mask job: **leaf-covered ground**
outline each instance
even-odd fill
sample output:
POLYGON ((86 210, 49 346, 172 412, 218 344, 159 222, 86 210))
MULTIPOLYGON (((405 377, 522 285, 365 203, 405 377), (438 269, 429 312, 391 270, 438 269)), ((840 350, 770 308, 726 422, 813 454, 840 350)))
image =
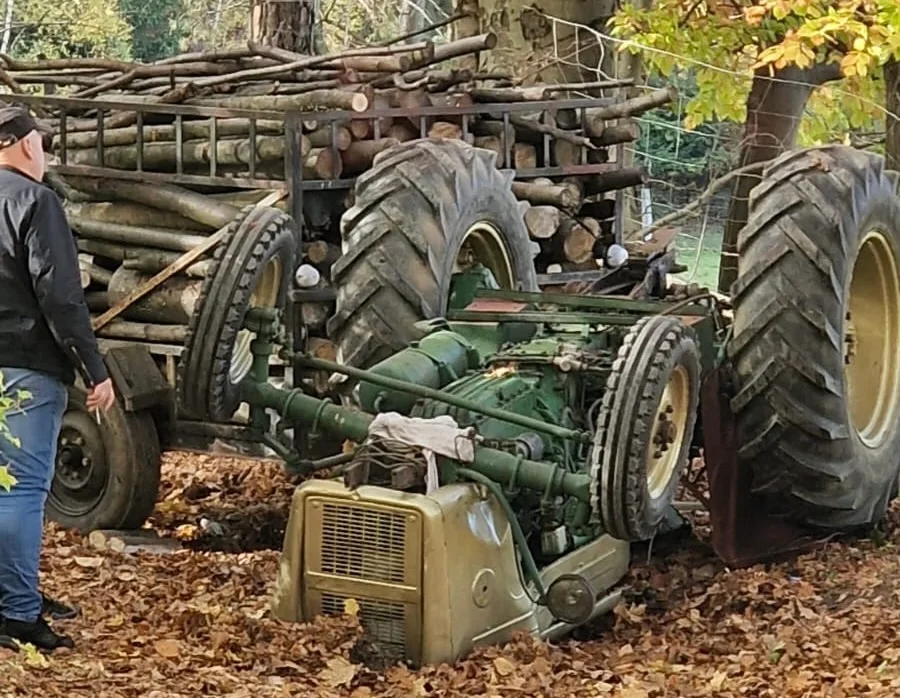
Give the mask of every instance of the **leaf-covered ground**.
POLYGON ((77 649, 48 656, 0 649, 0 696, 173 698, 198 695, 264 698, 270 696, 391 696, 592 697, 651 698, 701 696, 794 698, 900 696, 900 680, 898 518, 894 513, 885 541, 845 540, 786 564, 727 571, 699 540, 682 541, 673 551, 656 548, 649 564, 645 555, 634 564, 627 604, 575 638, 551 647, 523 637, 506 646, 481 650, 458 664, 413 671, 400 667, 378 672, 353 664, 351 651, 359 632, 352 619, 321 619, 310 626, 285 625, 268 617, 268 604, 291 487, 276 464, 172 453, 165 462, 166 493, 152 522, 163 534, 194 539, 186 550, 167 555, 98 553, 80 536, 50 527, 43 564, 44 589, 82 607, 80 619, 57 624, 75 637, 77 649))

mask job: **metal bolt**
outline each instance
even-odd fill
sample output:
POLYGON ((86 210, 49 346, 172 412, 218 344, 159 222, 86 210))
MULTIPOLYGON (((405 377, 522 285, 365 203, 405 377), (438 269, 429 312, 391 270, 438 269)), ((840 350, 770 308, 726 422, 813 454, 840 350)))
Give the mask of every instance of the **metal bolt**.
POLYGON ((83 457, 81 461, 82 466, 86 467, 90 465, 91 461, 89 457, 83 457))
POLYGON ((79 435, 75 439, 75 444, 79 446, 83 446, 85 442, 83 437, 79 435))

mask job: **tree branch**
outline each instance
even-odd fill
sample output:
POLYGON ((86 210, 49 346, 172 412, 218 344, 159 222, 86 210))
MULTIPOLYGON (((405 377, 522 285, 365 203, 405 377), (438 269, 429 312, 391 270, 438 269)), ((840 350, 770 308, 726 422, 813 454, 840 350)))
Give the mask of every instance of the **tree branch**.
POLYGON ((743 167, 734 170, 712 181, 699 197, 679 210, 674 211, 664 216, 650 226, 641 231, 641 236, 647 236, 684 218, 698 209, 712 198, 718 191, 743 175, 757 173, 772 161, 767 160, 752 163, 743 167))

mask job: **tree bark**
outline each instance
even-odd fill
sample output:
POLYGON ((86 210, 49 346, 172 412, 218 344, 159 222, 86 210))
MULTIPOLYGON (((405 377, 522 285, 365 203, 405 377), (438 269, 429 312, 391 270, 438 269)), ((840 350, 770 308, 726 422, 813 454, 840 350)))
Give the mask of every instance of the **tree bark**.
POLYGON ((314 55, 320 53, 321 39, 317 37, 316 16, 316 0, 297 0, 293 2, 284 2, 265 0, 254 0, 251 19, 251 33, 254 41, 306 55, 314 55))
POLYGON ((891 59, 884 67, 884 78, 886 98, 886 109, 888 113, 886 117, 886 145, 885 150, 886 164, 889 169, 900 170, 900 120, 892 115, 900 114, 900 62, 891 59))
MULTIPOLYGON (((840 79, 840 70, 838 64, 826 64, 803 70, 793 66, 775 72, 773 81, 765 68, 756 72, 747 102, 747 113, 738 168, 772 159, 794 146, 800 120, 813 89, 829 81, 840 79)), ((737 278, 737 236, 747 221, 749 194, 760 178, 760 174, 746 174, 737 179, 731 197, 723 238, 717 291, 726 295, 737 278)))

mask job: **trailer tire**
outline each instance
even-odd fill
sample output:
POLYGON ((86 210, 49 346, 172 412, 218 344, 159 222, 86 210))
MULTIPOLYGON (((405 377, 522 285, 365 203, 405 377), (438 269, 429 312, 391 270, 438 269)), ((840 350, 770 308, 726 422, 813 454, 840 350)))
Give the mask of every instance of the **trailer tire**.
POLYGON ((787 152, 768 166, 751 194, 749 220, 738 237, 739 275, 733 287, 734 327, 728 349, 737 388, 730 405, 738 424, 740 466, 752 473, 752 490, 767 501, 771 513, 822 529, 846 530, 868 525, 883 517, 896 488, 900 459, 900 210, 895 175, 885 172, 883 159, 842 145, 787 152))
POLYGON ((158 495, 160 480, 161 452, 154 420, 147 411, 127 412, 118 401, 103 415, 101 424, 97 424, 95 416, 87 411, 85 405, 86 393, 78 387, 69 387, 68 402, 58 442, 55 471, 46 507, 48 518, 64 527, 86 532, 98 529, 136 529, 141 527, 152 512, 158 495))
POLYGON ((593 512, 609 535, 625 541, 639 541, 651 538, 666 515, 689 457, 697 419, 700 391, 701 354, 695 333, 675 317, 658 315, 640 319, 626 335, 613 364, 599 412, 591 458, 591 500, 593 512))
POLYGON ((328 321, 328 336, 337 344, 339 362, 365 368, 407 346, 415 337, 413 323, 445 315, 448 305, 454 268, 465 243, 493 254, 486 262, 501 287, 538 290, 532 245, 523 218, 523 208, 511 191, 512 174, 497 170, 495 153, 454 140, 426 139, 399 144, 379 154, 370 170, 357 179, 354 204, 341 218, 343 254, 332 267, 332 280, 337 292, 336 312, 328 321))
POLYGON ((240 382, 249 372, 252 361, 249 345, 253 335, 242 327, 250 307, 261 305, 283 309, 293 273, 297 234, 294 223, 288 215, 275 208, 250 205, 243 209, 229 226, 223 239, 215 248, 210 272, 204 280, 194 313, 191 318, 178 373, 178 394, 181 408, 196 418, 220 421, 229 419, 240 406, 240 382))

